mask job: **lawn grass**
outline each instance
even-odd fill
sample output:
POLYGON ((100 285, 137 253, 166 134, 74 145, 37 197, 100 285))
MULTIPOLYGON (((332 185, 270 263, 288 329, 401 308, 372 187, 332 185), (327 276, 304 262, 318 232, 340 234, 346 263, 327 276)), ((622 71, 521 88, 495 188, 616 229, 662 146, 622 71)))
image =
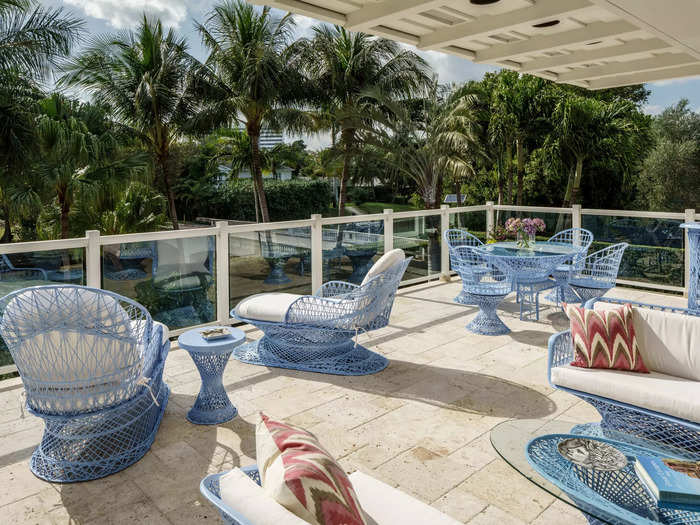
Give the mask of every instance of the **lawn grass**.
POLYGON ((384 209, 391 209, 396 212, 411 211, 419 210, 422 208, 417 208, 409 204, 386 203, 378 202, 365 202, 360 204, 348 203, 349 206, 353 206, 359 209, 365 214, 382 214, 384 209))

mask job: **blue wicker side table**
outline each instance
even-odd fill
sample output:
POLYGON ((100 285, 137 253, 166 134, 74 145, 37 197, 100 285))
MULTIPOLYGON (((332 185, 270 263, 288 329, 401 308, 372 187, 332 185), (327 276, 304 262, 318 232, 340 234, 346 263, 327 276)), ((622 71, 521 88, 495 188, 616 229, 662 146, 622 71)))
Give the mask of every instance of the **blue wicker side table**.
POLYGON ((202 384, 197 398, 193 406, 188 413, 187 419, 194 424, 212 425, 222 423, 233 419, 237 414, 237 410, 231 402, 224 388, 222 379, 223 373, 233 349, 245 342, 245 335, 243 331, 229 327, 222 327, 231 334, 224 338, 208 341, 201 336, 200 329, 189 330, 178 337, 178 345, 189 352, 201 376, 202 384))

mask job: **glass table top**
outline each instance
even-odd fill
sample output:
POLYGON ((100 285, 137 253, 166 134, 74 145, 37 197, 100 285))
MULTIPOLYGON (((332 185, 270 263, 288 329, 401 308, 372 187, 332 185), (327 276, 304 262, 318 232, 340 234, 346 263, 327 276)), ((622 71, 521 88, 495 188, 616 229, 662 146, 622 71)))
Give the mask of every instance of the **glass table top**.
POLYGON ((476 250, 486 255, 492 256, 509 257, 543 257, 552 256, 573 255, 579 252, 580 248, 567 243, 551 243, 541 242, 532 244, 529 248, 518 248, 516 242, 501 242, 484 245, 476 248, 476 250))

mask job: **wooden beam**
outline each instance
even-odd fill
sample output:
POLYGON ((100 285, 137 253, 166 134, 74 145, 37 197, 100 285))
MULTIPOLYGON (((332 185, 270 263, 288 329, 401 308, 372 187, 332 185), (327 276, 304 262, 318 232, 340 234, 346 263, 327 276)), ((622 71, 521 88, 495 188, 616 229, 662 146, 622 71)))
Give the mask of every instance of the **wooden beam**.
POLYGON ((379 26, 389 21, 398 19, 424 11, 428 10, 440 5, 444 4, 446 0, 384 0, 382 2, 367 4, 359 9, 348 14, 345 26, 348 29, 354 31, 365 31, 373 27, 379 26))
POLYGON ((589 80, 625 74, 638 73, 694 64, 698 64, 698 59, 687 54, 683 53, 673 54, 668 53, 666 54, 645 59, 623 62, 616 62, 599 66, 593 66, 562 73, 557 76, 557 82, 568 82, 582 80, 589 80))
POLYGON ((321 7, 298 0, 248 0, 249 3, 261 6, 267 6, 305 16, 338 25, 345 25, 347 20, 346 15, 342 13, 321 7))
POLYGON ((475 62, 498 62, 528 54, 554 50, 559 48, 591 42, 607 38, 617 37, 641 31, 639 28, 630 23, 623 21, 613 22, 596 22, 579 29, 541 36, 537 36, 524 40, 491 46, 486 49, 477 51, 475 62))
POLYGON ((637 73, 593 80, 588 83, 588 88, 592 90, 596 90, 644 83, 671 79, 700 76, 700 63, 693 65, 642 73, 637 73))
POLYGON ((673 48, 666 41, 654 38, 645 40, 633 40, 620 45, 598 48, 590 50, 586 50, 576 51, 569 54, 534 59, 530 61, 521 63, 520 72, 527 73, 555 68, 579 65, 617 57, 622 57, 642 53, 658 51, 673 48))
POLYGON ((496 15, 483 16, 473 21, 459 23, 449 27, 443 28, 422 36, 418 48, 426 50, 438 49, 464 39, 475 39, 499 32, 503 32, 523 24, 536 24, 560 17, 575 16, 586 10, 590 9, 593 5, 587 0, 542 0, 533 6, 519 9, 496 15))

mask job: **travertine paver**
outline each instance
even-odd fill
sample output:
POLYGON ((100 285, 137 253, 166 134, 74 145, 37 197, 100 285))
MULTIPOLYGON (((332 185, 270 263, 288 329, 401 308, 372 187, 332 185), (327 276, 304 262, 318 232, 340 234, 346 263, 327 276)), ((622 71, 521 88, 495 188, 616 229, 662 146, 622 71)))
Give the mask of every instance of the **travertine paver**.
MULTIPOLYGON (((520 323, 517 306, 512 298, 503 305, 503 318, 513 333, 493 338, 471 334, 463 328, 477 309, 452 303, 460 285, 431 283, 400 290, 390 326, 375 333, 362 335, 360 341, 392 359, 389 367, 378 375, 349 378, 262 368, 231 361, 224 374, 224 383, 241 416, 219 426, 194 426, 184 418, 199 389, 200 379, 190 358, 183 350, 172 350, 166 365, 166 379, 173 392, 154 446, 142 460, 126 470, 102 480, 70 485, 49 484, 35 478, 28 469, 28 460, 42 433, 42 422, 33 416, 20 417, 20 380, 0 382, 0 523, 146 524, 217 523, 217 512, 199 495, 199 482, 206 474, 255 463, 255 427, 260 409, 313 431, 348 471, 360 469, 429 503, 461 521, 475 525, 491 524, 576 525, 586 523, 581 514, 525 479, 502 460, 490 445, 489 430, 506 420, 554 420, 571 424, 598 419, 595 410, 570 395, 550 388, 546 380, 546 344, 550 335, 569 326, 564 314, 553 308, 545 310, 539 323, 520 323)), ((652 302, 683 305, 683 298, 657 295, 630 289, 616 289, 610 295, 652 302)), ((261 336, 255 329, 245 327, 250 338, 261 336)))

